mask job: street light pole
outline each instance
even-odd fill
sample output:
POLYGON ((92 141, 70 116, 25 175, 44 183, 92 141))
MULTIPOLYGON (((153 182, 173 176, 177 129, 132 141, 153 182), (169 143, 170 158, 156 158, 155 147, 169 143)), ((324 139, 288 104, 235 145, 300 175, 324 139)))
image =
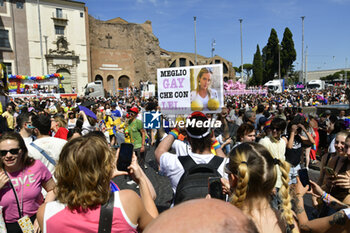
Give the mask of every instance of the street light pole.
POLYGON ((278 44, 278 79, 281 79, 281 70, 280 55, 280 44, 278 44))
POLYGON ((242 23, 243 19, 239 19, 240 23, 240 34, 241 50, 241 78, 243 82, 244 83, 245 83, 243 71, 243 52, 242 37, 242 23))
POLYGON ((38 14, 39 29, 40 45, 41 55, 41 59, 42 67, 41 65, 42 71, 42 75, 44 75, 44 67, 43 52, 42 38, 41 23, 40 5, 40 1, 38 0, 37 0, 38 14))
POLYGON ((348 58, 346 56, 345 61, 345 86, 347 86, 347 62, 348 58))
POLYGON ((304 74, 304 20, 305 16, 303 16, 301 17, 302 21, 302 50, 301 54, 302 58, 301 66, 302 70, 301 68, 302 77, 301 80, 305 85, 304 74))
POLYGON ((197 56, 196 41, 196 16, 194 16, 194 35, 195 49, 195 65, 197 65, 197 56))
POLYGON ((215 46, 216 44, 215 39, 213 39, 211 45, 212 46, 211 51, 211 56, 212 58, 215 50, 215 46))

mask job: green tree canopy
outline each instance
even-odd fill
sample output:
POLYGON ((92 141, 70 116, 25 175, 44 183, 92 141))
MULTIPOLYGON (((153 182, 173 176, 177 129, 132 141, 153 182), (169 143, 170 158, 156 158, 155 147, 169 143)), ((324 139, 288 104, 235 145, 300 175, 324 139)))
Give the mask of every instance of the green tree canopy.
POLYGON ((284 32, 283 37, 281 44, 280 58, 281 60, 281 73, 282 77, 284 77, 291 71, 293 62, 296 60, 296 52, 294 46, 293 37, 292 39, 293 35, 292 33, 288 27, 286 27, 284 32))
POLYGON ((266 58, 265 63, 264 65, 266 74, 265 79, 268 81, 273 79, 276 73, 278 73, 279 63, 279 59, 278 55, 279 51, 279 41, 276 30, 272 28, 268 42, 266 46, 266 52, 265 54, 266 58))
POLYGON ((259 45, 257 45, 256 53, 254 55, 253 63, 252 67, 253 73, 252 79, 250 80, 249 85, 262 85, 263 83, 263 64, 262 57, 260 51, 259 45))
MULTIPOLYGON (((248 78, 251 77, 252 69, 253 69, 253 65, 248 63, 247 64, 243 64, 243 72, 247 75, 248 78)), ((239 71, 241 71, 242 65, 240 66, 239 67, 239 71)))

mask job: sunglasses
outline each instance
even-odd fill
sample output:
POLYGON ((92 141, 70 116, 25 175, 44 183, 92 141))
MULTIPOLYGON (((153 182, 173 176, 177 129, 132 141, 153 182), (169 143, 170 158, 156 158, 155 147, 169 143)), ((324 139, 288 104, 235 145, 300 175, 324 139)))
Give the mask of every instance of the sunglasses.
POLYGON ((9 152, 13 155, 15 155, 19 153, 20 149, 21 148, 13 148, 15 149, 5 150, 0 150, 0 154, 2 157, 7 155, 8 151, 9 152))

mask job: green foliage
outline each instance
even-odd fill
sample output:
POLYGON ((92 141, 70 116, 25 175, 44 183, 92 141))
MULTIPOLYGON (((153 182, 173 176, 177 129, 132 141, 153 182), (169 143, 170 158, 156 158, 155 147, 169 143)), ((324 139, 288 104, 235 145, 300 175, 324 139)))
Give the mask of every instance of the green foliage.
MULTIPOLYGON (((248 64, 243 64, 243 72, 245 72, 245 73, 249 79, 249 76, 250 78, 252 72, 253 66, 254 65, 250 64, 246 63, 248 64)), ((242 67, 242 66, 240 66, 239 69, 240 72, 242 67)))
POLYGON ((262 85, 263 83, 263 62, 262 57, 260 51, 259 45, 257 45, 256 53, 254 55, 253 66, 252 64, 253 74, 252 78, 249 82, 249 85, 262 85))
POLYGON ((296 59, 296 52, 294 46, 293 37, 292 39, 293 35, 292 33, 288 27, 286 27, 284 32, 283 37, 281 44, 282 48, 281 49, 280 55, 281 63, 281 73, 282 77, 286 76, 291 70, 293 68, 292 65, 293 63, 296 59))
POLYGON ((265 69, 266 75, 265 79, 267 79, 267 81, 274 79, 275 74, 278 73, 279 63, 279 59, 278 55, 279 51, 279 40, 277 34, 277 32, 272 27, 268 42, 266 46, 266 54, 265 69))
POLYGON ((242 70, 238 67, 233 67, 233 69, 234 69, 236 73, 240 73, 241 71, 242 70))
MULTIPOLYGON (((345 70, 341 70, 341 71, 336 72, 333 74, 322 77, 320 79, 324 81, 330 81, 343 78, 345 79, 345 70)), ((349 71, 347 74, 347 79, 349 79, 349 71)))

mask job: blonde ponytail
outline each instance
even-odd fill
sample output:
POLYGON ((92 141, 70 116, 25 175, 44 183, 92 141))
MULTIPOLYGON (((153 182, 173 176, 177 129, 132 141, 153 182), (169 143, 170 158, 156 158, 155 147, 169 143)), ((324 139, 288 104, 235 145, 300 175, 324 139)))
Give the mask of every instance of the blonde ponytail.
POLYGON ((240 156, 244 158, 241 159, 243 159, 238 167, 238 178, 237 187, 234 193, 231 197, 231 203, 239 208, 241 208, 246 198, 247 191, 249 180, 249 170, 246 162, 244 156, 240 156))
POLYGON ((294 219, 292 210, 291 199, 289 191, 289 173, 290 167, 289 163, 286 162, 282 160, 279 164, 279 167, 282 174, 282 182, 283 184, 279 192, 281 196, 282 202, 282 210, 283 208, 282 216, 285 221, 292 232, 298 232, 298 231, 294 224, 294 219))

